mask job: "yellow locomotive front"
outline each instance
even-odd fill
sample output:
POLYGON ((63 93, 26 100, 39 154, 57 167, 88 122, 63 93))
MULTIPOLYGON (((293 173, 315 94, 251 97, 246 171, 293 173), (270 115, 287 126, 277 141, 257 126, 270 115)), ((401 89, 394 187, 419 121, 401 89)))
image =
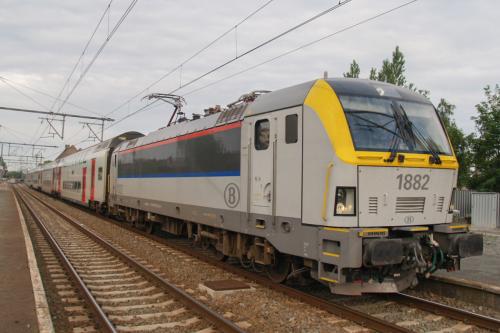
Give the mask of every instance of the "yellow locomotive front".
POLYGON ((330 284, 332 291, 337 293, 356 294, 364 292, 393 292, 402 290, 416 283, 418 274, 428 276, 437 269, 457 270, 461 258, 482 254, 482 236, 469 233, 467 224, 453 222, 452 192, 456 184, 458 164, 443 126, 433 105, 424 97, 405 88, 369 80, 343 79, 317 80, 306 98, 305 105, 320 121, 331 150, 319 164, 327 164, 322 204, 322 228, 319 234, 321 251, 316 278, 330 284))

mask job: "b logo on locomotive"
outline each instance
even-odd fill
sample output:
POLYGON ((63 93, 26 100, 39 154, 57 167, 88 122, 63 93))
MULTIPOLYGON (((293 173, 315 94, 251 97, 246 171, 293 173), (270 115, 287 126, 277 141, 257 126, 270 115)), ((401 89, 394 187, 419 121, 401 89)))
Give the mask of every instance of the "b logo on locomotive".
POLYGON ((229 183, 226 187, 224 193, 224 198, 226 205, 230 208, 234 208, 238 205, 240 198, 240 193, 239 188, 236 184, 232 183, 229 183))

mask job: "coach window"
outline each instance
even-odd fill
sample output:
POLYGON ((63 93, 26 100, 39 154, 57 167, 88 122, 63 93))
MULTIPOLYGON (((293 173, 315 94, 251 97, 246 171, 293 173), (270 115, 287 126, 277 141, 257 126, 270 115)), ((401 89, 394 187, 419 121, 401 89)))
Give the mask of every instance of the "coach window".
POLYGON ((287 144, 296 143, 298 140, 298 115, 296 114, 290 114, 292 115, 287 115, 285 119, 285 141, 287 144))
POLYGON ((264 120, 260 120, 256 122, 255 127, 255 146, 256 150, 266 150, 269 146, 270 129, 270 125, 269 120, 265 119, 264 120))
POLYGON ((100 167, 98 169, 98 180, 101 181, 102 179, 103 173, 103 169, 104 168, 100 167))

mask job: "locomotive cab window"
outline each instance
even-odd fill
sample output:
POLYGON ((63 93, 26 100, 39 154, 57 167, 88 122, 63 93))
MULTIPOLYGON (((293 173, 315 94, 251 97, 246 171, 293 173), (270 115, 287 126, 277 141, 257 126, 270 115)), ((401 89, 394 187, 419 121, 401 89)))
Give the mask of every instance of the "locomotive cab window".
POLYGON ((290 114, 292 115, 287 115, 285 119, 285 141, 287 144, 296 143, 298 140, 298 115, 296 114, 290 114))
POLYGON ((256 122, 255 127, 255 149, 258 150, 265 150, 269 147, 270 133, 270 125, 269 120, 265 119, 256 122))

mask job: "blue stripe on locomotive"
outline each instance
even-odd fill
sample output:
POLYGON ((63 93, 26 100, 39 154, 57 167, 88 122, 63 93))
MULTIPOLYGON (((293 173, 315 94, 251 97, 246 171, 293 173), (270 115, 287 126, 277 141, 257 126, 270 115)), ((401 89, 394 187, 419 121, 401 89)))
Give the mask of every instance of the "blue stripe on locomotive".
POLYGON ((118 178, 163 178, 186 177, 213 177, 240 176, 241 134, 241 128, 239 127, 180 141, 172 142, 161 145, 124 154, 118 154, 118 178))
POLYGON ((202 172, 180 173, 169 173, 149 175, 137 176, 123 176, 117 178, 132 178, 130 179, 137 178, 165 178, 188 177, 219 177, 236 176, 240 176, 240 170, 236 170, 232 171, 210 172, 202 172))

